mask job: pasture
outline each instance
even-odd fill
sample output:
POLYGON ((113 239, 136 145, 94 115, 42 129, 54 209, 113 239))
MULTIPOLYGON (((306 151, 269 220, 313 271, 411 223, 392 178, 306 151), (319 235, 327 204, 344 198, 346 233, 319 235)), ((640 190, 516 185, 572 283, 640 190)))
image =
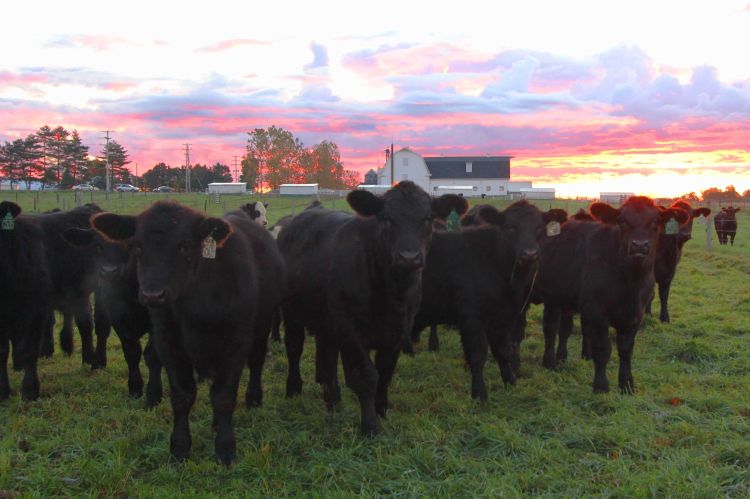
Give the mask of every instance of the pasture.
MULTIPOLYGON (((252 496, 263 495, 566 495, 746 496, 750 494, 750 351, 746 344, 750 328, 750 215, 744 210, 737 215, 739 228, 734 247, 715 245, 706 252, 703 226, 696 223, 671 290, 671 325, 658 323, 658 300, 654 301, 655 317, 647 318, 636 340, 633 368, 637 392, 634 396, 591 394, 592 364, 581 360, 578 326, 570 344, 571 358, 558 372, 542 369, 541 307, 531 306, 526 340, 522 346, 522 375, 515 387, 504 388, 496 364, 487 362, 488 404, 472 401, 457 332, 441 328, 441 352, 426 352, 426 333, 414 357, 401 356, 390 390, 391 407, 381 435, 371 439, 359 437, 357 398, 347 389, 335 413, 326 413, 320 389, 313 381, 313 341, 307 340, 301 368, 305 383, 301 397, 285 399, 286 360, 283 345, 272 341, 264 376, 264 406, 253 410, 240 405, 234 416, 239 461, 229 469, 215 463, 207 382, 201 385, 191 419, 193 446, 191 458, 182 465, 170 461, 168 444, 172 418, 168 398, 151 412, 127 395, 126 368, 117 336, 110 336, 108 368, 93 372, 81 366, 78 348, 72 357, 64 357, 57 346, 54 358, 40 360, 41 399, 24 404, 16 391, 0 407, 0 495, 252 496)), ((136 213, 164 195, 84 193, 82 199, 118 213, 136 213)), ((2 193, 29 212, 74 206, 73 195, 18 193, 2 193)), ((248 197, 224 196, 217 205, 210 196, 170 195, 194 208, 220 214, 248 201, 248 197)), ((310 200, 270 197, 269 222, 304 207, 310 200)), ((344 198, 324 199, 325 206, 348 210, 344 198)), ((554 202, 571 213, 586 203, 554 202)), ((609 379, 616 379, 617 360, 615 352, 609 366, 609 379)), ((17 390, 21 376, 13 371, 10 384, 17 390)), ((244 394, 247 369, 239 393, 244 394)))

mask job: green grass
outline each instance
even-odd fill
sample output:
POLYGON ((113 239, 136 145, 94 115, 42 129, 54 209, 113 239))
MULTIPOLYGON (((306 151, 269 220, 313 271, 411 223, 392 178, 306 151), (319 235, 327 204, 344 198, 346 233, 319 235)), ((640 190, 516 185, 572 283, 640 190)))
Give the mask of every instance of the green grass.
MULTIPOLYGON (((214 463, 207 384, 202 384, 191 417, 193 448, 190 460, 181 465, 170 462, 168 445, 172 414, 167 400, 151 412, 127 396, 125 362, 116 336, 110 340, 108 369, 96 372, 81 367, 79 351, 69 359, 56 352, 54 359, 40 361, 42 396, 36 403, 23 403, 18 394, 20 374, 11 373, 12 398, 0 405, 0 491, 37 495, 217 496, 300 495, 396 495, 701 496, 748 496, 750 492, 750 353, 746 337, 750 329, 750 216, 740 211, 738 238, 734 247, 718 247, 707 253, 697 225, 677 274, 671 297, 672 325, 648 317, 636 341, 634 361, 636 396, 591 394, 592 365, 579 359, 580 335, 571 338, 571 360, 555 373, 540 367, 543 344, 540 307, 532 307, 523 355, 522 377, 514 388, 504 389, 496 364, 487 363, 490 400, 485 405, 470 400, 470 377, 464 369, 458 334, 448 329, 441 330, 441 353, 428 353, 424 343, 415 357, 401 357, 391 388, 391 409, 382 435, 372 439, 359 438, 357 399, 347 390, 335 413, 326 413, 319 388, 312 381, 312 341, 307 341, 303 362, 304 387, 302 397, 284 399, 286 364, 283 347, 273 342, 264 374, 265 407, 250 410, 240 406, 235 414, 239 461, 229 469, 214 463)), ((156 196, 117 196, 102 204, 107 209, 135 213, 156 196)), ((271 221, 292 210, 292 201, 271 197, 271 221)), ((55 206, 54 194, 42 196, 44 210, 55 206)), ((182 198, 202 209, 203 195, 182 198)), ((225 197, 229 210, 247 198, 225 197)), ((609 366, 610 381, 616 379, 616 357, 609 366)), ((220 213, 225 207, 210 205, 211 213, 220 213)), ((20 201, 31 212, 30 197, 20 201)), ((295 211, 309 201, 297 199, 295 211)), ((336 208, 344 208, 345 200, 336 199, 336 208)))

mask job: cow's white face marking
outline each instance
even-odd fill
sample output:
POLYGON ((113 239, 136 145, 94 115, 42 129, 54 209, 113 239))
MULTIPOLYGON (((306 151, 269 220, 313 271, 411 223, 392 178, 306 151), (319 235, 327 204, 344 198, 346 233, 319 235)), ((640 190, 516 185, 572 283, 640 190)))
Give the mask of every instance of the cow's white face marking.
POLYGON ((262 202, 255 202, 254 207, 255 212, 259 215, 253 219, 255 222, 262 226, 266 226, 268 223, 267 216, 267 212, 266 208, 262 202))

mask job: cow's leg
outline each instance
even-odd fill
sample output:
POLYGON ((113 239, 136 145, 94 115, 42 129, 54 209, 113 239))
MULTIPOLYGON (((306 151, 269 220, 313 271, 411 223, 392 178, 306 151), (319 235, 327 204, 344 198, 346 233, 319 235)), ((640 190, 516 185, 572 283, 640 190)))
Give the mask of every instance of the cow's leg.
POLYGON ((60 334, 60 346, 63 352, 68 356, 72 355, 74 349, 73 330, 73 314, 67 311, 62 313, 63 317, 63 325, 60 334))
POLYGON ((556 359, 558 363, 566 362, 568 355, 568 349, 567 347, 569 338, 572 333, 575 313, 571 310, 565 310, 561 312, 559 334, 559 340, 557 348, 556 359))
POLYGON ((177 339, 168 331, 158 331, 154 338, 158 354, 165 367, 168 376, 170 391, 170 397, 173 413, 173 427, 170 439, 170 453, 179 461, 185 460, 189 455, 192 442, 189 425, 189 414, 196 397, 196 385, 193 373, 193 367, 185 353, 180 347, 177 339))
POLYGON ((659 284, 659 297, 661 306, 660 313, 660 321, 663 323, 669 323, 670 319, 668 307, 668 302, 670 289, 671 285, 671 281, 667 282, 663 284, 665 285, 659 284))
POLYGON ((734 241, 736 234, 736 232, 730 232, 729 235, 731 245, 733 246, 734 241))
POLYGON ((40 357, 51 358, 54 352, 54 337, 55 315, 54 310, 50 310, 47 314, 45 327, 40 342, 40 357))
POLYGON ((40 388, 40 384, 37 371, 37 357, 34 355, 28 355, 23 367, 24 371, 24 376, 22 382, 22 388, 21 393, 23 401, 33 401, 38 399, 40 388))
POLYGON ((0 401, 3 401, 9 398, 10 392, 10 387, 7 366, 9 355, 9 341, 5 333, 0 333, 0 401))
POLYGON ((213 419, 216 432, 215 443, 215 452, 218 459, 223 465, 230 465, 236 458, 236 442, 232 422, 232 418, 235 408, 238 388, 243 366, 247 355, 246 348, 237 347, 225 350, 226 357, 222 358, 216 367, 214 379, 210 389, 211 400, 213 409, 213 419))
POLYGON ((95 294, 94 317, 94 328, 96 339, 96 346, 94 358, 94 362, 91 368, 102 368, 107 366, 107 344, 110 333, 111 326, 111 322, 102 303, 98 293, 95 294))
POLYGON ((510 360, 512 369, 516 378, 520 378, 520 364, 521 366, 520 350, 522 342, 525 337, 526 317, 526 311, 524 311, 516 318, 511 335, 511 358, 510 360))
POLYGON ((88 295, 80 299, 74 306, 74 315, 81 339, 82 362, 90 365, 94 368, 93 328, 92 313, 88 295))
POLYGON ((437 324, 430 324, 430 330, 428 342, 428 351, 439 351, 439 340, 437 332, 437 324))
POLYGON ((545 341, 545 345, 542 363, 543 367, 553 370, 556 368, 555 345, 561 320, 561 310, 559 307, 545 303, 543 313, 543 329, 545 341))
POLYGON ((339 352, 335 340, 328 331, 319 331, 315 333, 316 343, 316 378, 323 388, 323 396, 326 406, 329 411, 333 410, 334 406, 341 400, 341 392, 337 374, 338 368, 338 356, 339 352))
POLYGON ((375 357, 375 364, 378 374, 378 380, 375 398, 375 409, 378 415, 384 418, 389 407, 388 398, 388 390, 396 365, 399 355, 399 348, 393 349, 382 349, 377 351, 375 357))
POLYGON ((591 346, 591 341, 590 336, 585 324, 586 322, 586 318, 582 313, 580 317, 581 327, 581 332, 582 336, 581 341, 581 359, 588 360, 592 359, 591 346))
POLYGON ((163 392, 161 376, 161 362, 157 353, 151 336, 144 351, 144 358, 149 371, 149 376, 146 389, 146 407, 151 408, 157 405, 161 402, 163 392))
POLYGON ((277 342, 281 342, 281 337, 280 330, 282 319, 282 315, 281 308, 278 308, 275 312, 273 316, 272 339, 277 342))
POLYGON ((593 386, 593 393, 605 393, 609 391, 609 384, 606 373, 606 367, 611 355, 611 341, 609 337, 608 327, 607 323, 601 320, 587 320, 584 322, 585 334, 590 339, 591 345, 591 351, 594 363, 595 371, 593 386))
POLYGON ((637 327, 631 327, 618 329, 616 338, 619 360, 620 358, 618 380, 619 388, 621 393, 632 394, 635 390, 631 368, 631 363, 635 337, 637 331, 637 327))
POLYGON ((305 338, 305 330, 302 324, 292 320, 285 314, 284 321, 285 329, 284 342, 287 355, 288 367, 288 372, 286 384, 286 396, 290 397, 295 395, 301 393, 303 384, 300 372, 300 360, 303 350, 305 338))
POLYGON ((513 349, 512 346, 512 339, 513 327, 503 323, 503 325, 487 328, 487 334, 489 343, 493 356, 498 364, 501 373, 501 377, 505 385, 514 385, 516 382, 516 376, 512 366, 511 358, 513 349))
POLYGON ((483 369, 487 358, 488 342, 486 334, 481 323, 473 318, 468 318, 459 328, 466 362, 468 363, 470 370, 472 379, 471 398, 485 402, 488 397, 487 389, 483 374, 483 369))
POLYGON ((122 331, 118 330, 117 333, 119 337, 128 369, 128 390, 131 397, 140 398, 143 393, 143 381, 140 369, 140 362, 142 354, 142 348, 138 339, 129 331, 122 331))
MULTIPOLYGON (((248 355, 249 379, 246 391, 245 400, 247 407, 261 407, 263 396, 262 381, 262 373, 268 349, 268 339, 270 331, 271 322, 274 322, 272 317, 268 324, 261 324, 257 331, 254 343, 248 355)), ((261 320, 259 318, 259 322, 266 322, 261 320)))
POLYGON ((359 399, 361 414, 361 434, 369 436, 374 435, 380 432, 380 427, 375 406, 375 397, 379 378, 378 371, 372 362, 367 352, 357 341, 355 337, 351 337, 352 333, 346 333, 339 336, 341 340, 341 355, 347 382, 359 399))

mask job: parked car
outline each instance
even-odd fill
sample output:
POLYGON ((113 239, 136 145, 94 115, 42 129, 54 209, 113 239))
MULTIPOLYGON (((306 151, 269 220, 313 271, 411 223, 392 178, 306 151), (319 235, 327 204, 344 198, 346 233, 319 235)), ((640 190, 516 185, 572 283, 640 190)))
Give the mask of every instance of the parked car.
POLYGON ((168 186, 163 185, 153 189, 153 192, 172 192, 175 190, 174 189, 168 186))
POLYGON ((81 191, 98 191, 100 190, 96 187, 92 185, 87 183, 82 183, 84 184, 79 184, 72 187, 72 190, 81 191))
POLYGON ((114 188, 116 191, 121 192, 138 192, 141 190, 140 189, 130 184, 116 184, 114 188))

